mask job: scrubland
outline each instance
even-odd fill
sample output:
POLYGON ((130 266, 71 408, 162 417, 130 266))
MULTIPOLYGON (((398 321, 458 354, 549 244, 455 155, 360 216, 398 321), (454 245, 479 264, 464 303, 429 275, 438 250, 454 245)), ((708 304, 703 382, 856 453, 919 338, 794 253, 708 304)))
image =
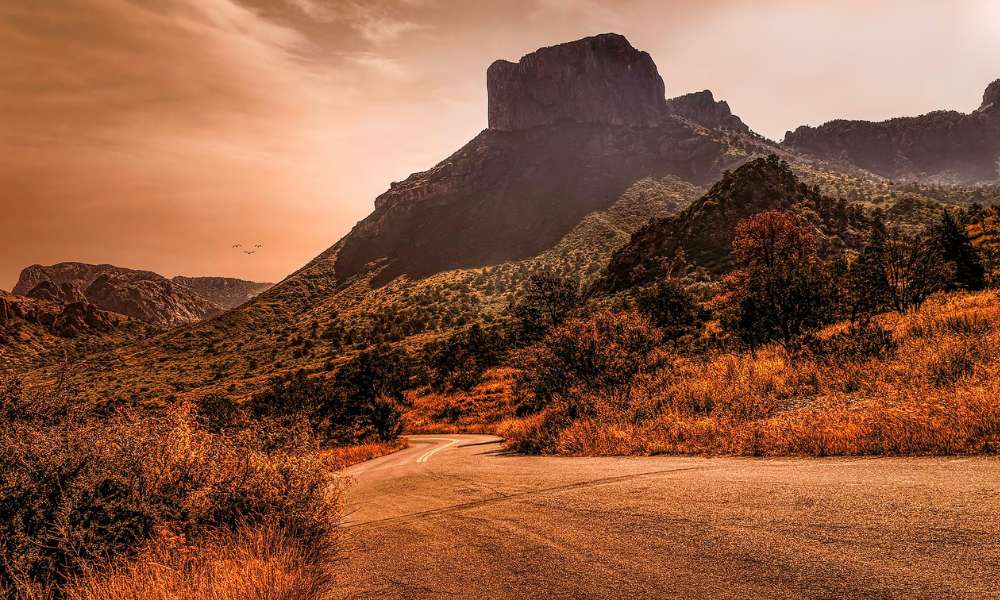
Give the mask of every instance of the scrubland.
MULTIPOLYGON (((647 361, 650 366, 621 381, 594 385, 578 380, 560 390, 544 410, 495 428, 513 449, 571 455, 654 454, 663 453, 752 455, 891 455, 996 453, 1000 448, 1000 299, 996 291, 935 295, 915 311, 882 315, 867 329, 857 330, 842 322, 820 331, 813 342, 791 351, 776 342, 749 353, 714 352, 701 356, 653 356, 659 349, 637 356, 626 353, 602 360, 617 377, 621 364, 647 361)), ((632 325, 621 337, 655 336, 655 327, 634 314, 632 325)), ((606 337, 592 348, 595 354, 614 352, 615 343, 606 337)))
POLYGON ((207 414, 204 408, 181 404, 164 410, 78 403, 70 390, 24 391, 15 379, 8 379, 0 392, 0 590, 6 598, 45 599, 321 598, 333 585, 329 570, 336 552, 336 535, 344 483, 337 472, 345 466, 395 450, 404 442, 372 440, 363 443, 325 448, 307 428, 276 435, 268 421, 237 427, 219 427, 220 402, 212 405, 217 414, 207 414))

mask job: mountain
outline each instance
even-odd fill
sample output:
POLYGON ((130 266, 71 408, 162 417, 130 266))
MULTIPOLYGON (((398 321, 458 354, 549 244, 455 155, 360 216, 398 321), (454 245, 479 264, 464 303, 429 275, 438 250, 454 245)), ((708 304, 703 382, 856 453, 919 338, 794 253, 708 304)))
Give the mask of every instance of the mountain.
POLYGON ((650 56, 634 48, 622 35, 606 34, 538 50, 515 62, 497 61, 487 69, 489 127, 465 146, 430 170, 394 184, 375 200, 375 211, 355 227, 336 248, 335 269, 338 282, 368 272, 376 273, 374 282, 381 285, 402 274, 417 278, 460 267, 478 267, 527 258, 550 248, 588 213, 608 208, 634 182, 645 177, 677 176, 696 184, 707 184, 760 149, 760 141, 750 135, 737 139, 732 132, 706 128, 694 118, 723 119, 729 126, 739 122, 713 101, 682 99, 670 104, 664 97, 664 84, 650 56))
POLYGON ((203 298, 222 307, 227 310, 243 304, 274 285, 273 283, 264 283, 248 281, 235 278, 215 277, 196 277, 176 276, 171 279, 173 283, 187 287, 203 298))
POLYGON ((894 179, 963 183, 997 181, 1000 177, 1000 80, 996 80, 986 88, 980 108, 969 114, 952 111, 938 111, 915 117, 896 118, 881 122, 834 120, 818 127, 802 126, 786 134, 781 146, 786 150, 861 167, 875 174, 894 179))
POLYGON ((97 265, 69 262, 49 266, 33 265, 23 270, 12 293, 61 304, 87 302, 102 310, 115 312, 161 328, 196 322, 218 315, 225 309, 243 303, 258 290, 265 289, 271 285, 224 278, 195 278, 177 277, 171 280, 153 272, 128 269, 107 264, 97 265))
MULTIPOLYGON (((642 283, 667 254, 682 248, 696 269, 709 278, 726 270, 731 229, 740 217, 767 208, 793 209, 816 226, 827 247, 854 247, 862 209, 898 207, 899 217, 918 225, 926 207, 937 201, 968 201, 970 188, 909 183, 906 188, 863 168, 781 147, 756 134, 708 90, 667 100, 664 83, 650 57, 616 34, 606 34, 538 50, 515 62, 498 61, 487 69, 488 127, 455 153, 428 170, 391 184, 375 201, 374 211, 339 241, 297 271, 249 301, 214 318, 179 327, 91 358, 68 375, 91 394, 150 398, 195 397, 215 390, 241 398, 260 389, 275 376, 301 369, 327 374, 356 352, 383 342, 414 350, 475 323, 499 320, 532 274, 551 270, 614 289, 642 283)), ((30 372, 31 381, 52 381, 57 367, 51 364, 30 372)))
POLYGON ((629 242, 614 253, 601 283, 604 289, 616 291, 649 283, 661 275, 664 262, 681 256, 692 266, 716 276, 731 270, 733 265, 730 249, 737 223, 742 219, 767 210, 779 210, 797 213, 816 228, 822 251, 833 251, 860 247, 863 242, 863 232, 868 221, 859 207, 823 195, 818 187, 800 182, 790 166, 775 154, 748 162, 732 172, 728 172, 702 197, 676 215, 652 221, 633 234, 629 242))

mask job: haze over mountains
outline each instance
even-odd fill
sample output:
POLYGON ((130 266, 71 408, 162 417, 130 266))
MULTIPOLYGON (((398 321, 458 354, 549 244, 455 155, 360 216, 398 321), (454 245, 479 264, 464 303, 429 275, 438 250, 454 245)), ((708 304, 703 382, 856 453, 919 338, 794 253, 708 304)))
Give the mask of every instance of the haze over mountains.
MULTIPOLYGON (((996 186, 970 184, 996 182, 997 134, 995 106, 988 102, 973 115, 946 116, 955 126, 941 127, 935 115, 901 120, 899 125, 855 124, 849 131, 876 131, 870 137, 838 133, 845 125, 802 130, 780 144, 758 135, 709 90, 671 99, 652 59, 619 34, 605 34, 538 50, 514 62, 498 61, 487 70, 489 126, 461 149, 430 169, 394 183, 376 199, 374 211, 341 240, 271 289, 219 317, 166 333, 135 346, 121 347, 100 362, 105 387, 112 392, 140 386, 149 397, 183 393, 199 394, 226 384, 238 393, 249 393, 276 374, 300 368, 327 371, 339 360, 373 344, 388 342, 419 346, 469 324, 502 318, 508 304, 532 273, 550 271, 577 276, 589 284, 603 279, 617 292, 646 283, 649 266, 683 248, 707 279, 725 271, 728 237, 735 221, 756 211, 779 208, 803 213, 831 247, 852 249, 857 245, 856 227, 874 207, 885 210, 890 221, 917 226, 936 217, 939 204, 996 199, 996 186), (892 148, 892 169, 866 160, 889 144, 892 148), (959 139, 976 131, 981 143, 964 147, 959 139), (962 182, 966 187, 926 185, 944 179, 962 182)), ((190 308, 180 297, 166 309, 167 322, 190 308)), ((197 288, 189 280, 174 281, 176 287, 197 288)))

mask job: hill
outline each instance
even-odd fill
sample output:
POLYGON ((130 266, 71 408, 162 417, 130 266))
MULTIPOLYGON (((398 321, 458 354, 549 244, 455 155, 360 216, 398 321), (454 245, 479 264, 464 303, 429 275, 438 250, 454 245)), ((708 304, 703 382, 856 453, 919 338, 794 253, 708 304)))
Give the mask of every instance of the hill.
POLYGON ((799 181, 790 166, 775 155, 748 162, 731 173, 727 172, 705 195, 679 214, 654 221, 637 231, 628 243, 614 254, 602 283, 605 288, 613 291, 647 283, 662 276, 663 263, 682 257, 689 265, 719 276, 733 267, 730 249, 736 225, 742 219, 765 210, 780 210, 798 213, 817 229, 824 251, 829 252, 860 247, 867 220, 862 209, 843 200, 835 200, 822 194, 817 186, 809 186, 799 181))

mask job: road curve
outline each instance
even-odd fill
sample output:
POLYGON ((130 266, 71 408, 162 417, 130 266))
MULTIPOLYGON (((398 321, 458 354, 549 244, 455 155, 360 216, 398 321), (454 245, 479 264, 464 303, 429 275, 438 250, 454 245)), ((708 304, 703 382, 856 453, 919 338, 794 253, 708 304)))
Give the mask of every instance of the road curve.
POLYGON ((888 598, 1000 598, 1000 459, 988 458, 767 459, 663 457, 643 458, 566 458, 517 456, 503 453, 496 437, 469 435, 411 436, 409 449, 350 468, 347 515, 340 544, 344 560, 337 565, 338 593, 343 598, 888 598))

